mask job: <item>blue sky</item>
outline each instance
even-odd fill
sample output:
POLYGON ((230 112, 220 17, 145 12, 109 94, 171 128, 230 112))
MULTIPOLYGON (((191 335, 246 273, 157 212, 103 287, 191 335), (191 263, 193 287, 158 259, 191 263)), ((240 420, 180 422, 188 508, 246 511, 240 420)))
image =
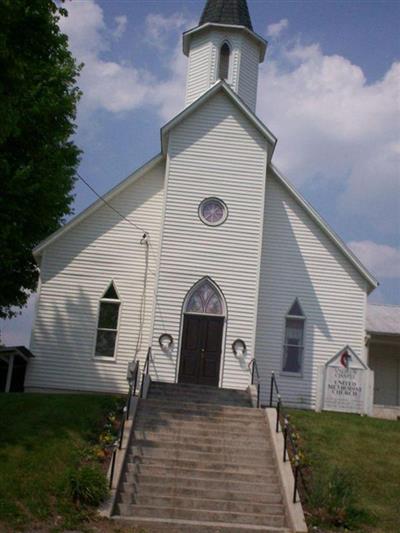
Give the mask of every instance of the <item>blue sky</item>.
MULTIPOLYGON (((399 137, 400 41, 398 37, 400 1, 316 1, 248 0, 254 30, 269 41, 266 59, 260 70, 257 114, 279 139, 273 160, 382 283, 371 297, 372 301, 400 304, 400 218, 399 137)), ((102 194, 159 151, 159 128, 183 107, 186 71, 186 60, 181 51, 181 33, 197 24, 205 0, 137 0, 127 1, 73 0, 65 2, 70 14, 60 25, 69 36, 71 48, 75 56, 85 63, 79 82, 84 94, 78 109, 76 142, 83 151, 80 173, 102 194)), ((28 343, 34 301, 20 318, 2 324, 2 339, 9 344, 28 343)), ((95 200, 92 193, 79 181, 76 187, 75 214, 95 200)))

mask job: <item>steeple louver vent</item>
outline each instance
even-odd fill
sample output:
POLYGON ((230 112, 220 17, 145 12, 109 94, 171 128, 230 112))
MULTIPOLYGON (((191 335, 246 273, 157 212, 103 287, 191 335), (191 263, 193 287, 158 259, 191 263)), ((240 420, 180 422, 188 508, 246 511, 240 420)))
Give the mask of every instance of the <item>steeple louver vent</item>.
POLYGON ((253 31, 253 29, 246 0, 208 0, 202 14, 199 25, 207 23, 214 23, 244 26, 253 31))

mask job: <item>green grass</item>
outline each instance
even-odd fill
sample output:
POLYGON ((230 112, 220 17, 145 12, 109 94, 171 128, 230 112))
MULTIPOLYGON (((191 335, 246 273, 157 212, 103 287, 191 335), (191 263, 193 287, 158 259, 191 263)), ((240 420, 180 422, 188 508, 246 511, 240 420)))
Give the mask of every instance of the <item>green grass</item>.
POLYGON ((291 410, 292 423, 299 431, 305 456, 309 460, 314 477, 324 476, 335 467, 347 472, 355 487, 356 507, 365 514, 357 530, 362 531, 400 533, 400 422, 376 419, 354 415, 323 412, 317 413, 310 411, 291 410))
POLYGON ((2 394, 0 398, 0 531, 33 530, 35 524, 46 525, 48 531, 76 526, 85 516, 85 510, 77 508, 72 502, 66 488, 71 470, 75 468, 81 459, 82 449, 95 441, 101 431, 105 415, 116 406, 116 398, 110 396, 88 395, 2 394))

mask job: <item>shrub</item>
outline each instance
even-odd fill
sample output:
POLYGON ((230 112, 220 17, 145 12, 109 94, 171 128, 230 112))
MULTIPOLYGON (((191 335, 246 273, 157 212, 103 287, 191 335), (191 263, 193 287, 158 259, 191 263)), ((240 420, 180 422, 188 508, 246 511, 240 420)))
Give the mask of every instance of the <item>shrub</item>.
POLYGON ((68 478, 68 491, 70 496, 75 503, 82 505, 98 506, 108 495, 108 489, 107 480, 99 465, 93 464, 83 464, 77 468, 69 471, 68 478))

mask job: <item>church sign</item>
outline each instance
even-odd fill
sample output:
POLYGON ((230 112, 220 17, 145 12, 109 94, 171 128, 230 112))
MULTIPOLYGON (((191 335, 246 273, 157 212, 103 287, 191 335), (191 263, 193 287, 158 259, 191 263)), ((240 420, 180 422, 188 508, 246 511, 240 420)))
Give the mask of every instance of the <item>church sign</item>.
POLYGON ((324 410, 364 414, 371 414, 372 409, 373 387, 373 373, 367 366, 353 351, 349 346, 347 346, 320 368, 319 391, 319 400, 317 403, 317 410, 324 410))

